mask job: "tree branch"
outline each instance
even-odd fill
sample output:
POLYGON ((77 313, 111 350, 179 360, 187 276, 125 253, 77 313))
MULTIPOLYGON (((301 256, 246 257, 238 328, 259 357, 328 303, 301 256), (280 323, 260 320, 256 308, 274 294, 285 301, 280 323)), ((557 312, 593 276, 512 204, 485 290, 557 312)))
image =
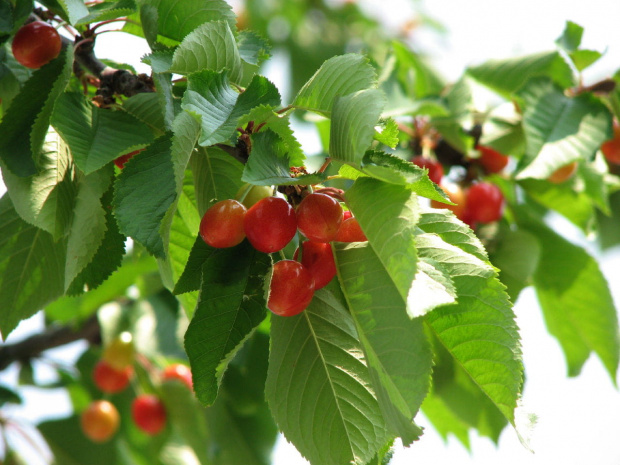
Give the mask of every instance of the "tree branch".
POLYGON ((3 345, 0 349, 0 371, 4 370, 12 363, 17 361, 21 362, 25 362, 37 357, 46 350, 84 339, 91 343, 100 343, 101 338, 100 333, 100 327, 96 315, 92 315, 78 330, 68 326, 52 327, 42 333, 34 335, 16 343, 3 345))

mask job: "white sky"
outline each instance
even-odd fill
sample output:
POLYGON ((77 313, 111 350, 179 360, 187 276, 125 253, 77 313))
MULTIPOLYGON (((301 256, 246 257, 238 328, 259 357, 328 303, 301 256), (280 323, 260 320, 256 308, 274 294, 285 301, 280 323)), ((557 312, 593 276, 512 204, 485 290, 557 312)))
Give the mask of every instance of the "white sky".
MULTIPOLYGON (((414 464, 539 465, 555 463, 566 465, 582 465, 590 462, 599 465, 620 465, 620 393, 614 389, 600 361, 594 357, 589 360, 578 378, 567 379, 564 359, 558 344, 546 331, 534 293, 529 289, 523 293, 515 308, 522 337, 527 380, 523 399, 526 410, 539 415, 539 422, 532 435, 533 455, 524 449, 511 429, 504 430, 498 448, 489 440, 472 435, 472 451, 470 455, 453 437, 445 444, 423 417, 417 419, 418 423, 427 427, 425 435, 410 448, 398 450, 392 465, 414 464)), ((583 46, 603 51, 607 48, 606 56, 584 75, 586 84, 610 75, 620 67, 620 2, 615 0, 564 1, 556 0, 523 0, 519 1, 475 0, 466 1, 434 0, 418 2, 430 16, 439 20, 449 31, 445 38, 422 30, 414 36, 415 44, 435 59, 435 66, 451 80, 457 79, 466 65, 479 63, 488 59, 552 49, 568 18, 585 27, 583 46)), ((102 34, 98 43, 98 55, 137 65, 140 72, 149 70, 136 62, 148 50, 143 42, 129 35, 102 34)), ((15 412, 32 421, 43 416, 60 415, 68 405, 65 397, 55 394, 53 399, 30 390, 26 395, 27 408, 15 412)), ((365 1, 359 2, 372 13, 382 17, 393 27, 397 27, 409 18, 413 1, 401 0, 365 1)), ((620 301, 620 248, 602 258, 603 271, 612 285, 615 302, 620 301)), ((306 463, 292 446, 281 438, 274 457, 274 465, 300 465, 306 463)), ((302 143, 308 153, 316 152, 317 142, 312 137, 312 131, 303 131, 302 143)), ((9 338, 15 340, 32 330, 37 324, 25 323, 9 338)), ((283 75, 272 65, 266 74, 280 87, 283 75)), ((1 382, 16 382, 16 370, 7 370, 0 374, 1 382)), ((67 352, 58 357, 66 360, 67 352)), ((0 194, 5 190, 0 182, 0 194)))

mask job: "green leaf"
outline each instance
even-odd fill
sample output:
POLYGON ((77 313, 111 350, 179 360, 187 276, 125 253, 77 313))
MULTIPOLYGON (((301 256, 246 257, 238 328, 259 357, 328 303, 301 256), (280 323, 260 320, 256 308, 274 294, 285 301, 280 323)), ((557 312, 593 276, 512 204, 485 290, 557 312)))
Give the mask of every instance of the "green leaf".
MULTIPOLYGON (((81 176, 78 188, 73 219, 67 242, 67 259, 65 265, 65 279, 65 292, 80 272, 91 262, 103 241, 106 230, 106 212, 101 203, 101 199, 110 185, 113 173, 111 165, 108 170, 100 170, 88 176, 81 176)), ((117 265, 121 263, 119 258, 117 265)))
POLYGON ((542 252, 539 265, 534 275, 534 283, 549 332, 556 337, 561 345, 567 360, 569 376, 577 376, 592 350, 598 355, 615 383, 620 354, 620 345, 617 314, 608 285, 595 260, 582 248, 569 242, 539 222, 527 222, 524 226, 540 241, 542 252))
POLYGON ((188 90, 184 94, 182 108, 199 118, 201 122, 202 132, 199 143, 203 147, 229 141, 235 132, 240 118, 248 113, 255 107, 261 105, 278 105, 280 101, 280 96, 274 85, 263 76, 255 76, 246 90, 241 95, 232 89, 228 82, 227 72, 218 73, 208 70, 193 74, 189 78, 188 90))
POLYGON ((89 14, 88 8, 84 4, 83 0, 53 0, 57 1, 58 5, 62 8, 62 12, 57 12, 62 16, 67 19, 70 24, 74 25, 78 23, 80 19, 84 17, 89 14))
POLYGON ((518 179, 530 178, 545 179, 560 167, 577 160, 589 160, 604 141, 611 137, 611 116, 604 104, 589 95, 581 95, 573 98, 565 96, 562 90, 547 78, 537 78, 530 81, 520 91, 518 95, 524 101, 523 124, 526 140, 526 164, 517 176, 518 179))
POLYGON ((103 206, 105 213, 105 230, 103 238, 92 259, 87 265, 73 280, 67 290, 67 294, 73 295, 81 293, 86 288, 90 291, 97 288, 116 270, 121 266, 122 260, 125 253, 125 245, 126 237, 119 232, 117 223, 112 211, 112 204, 113 190, 111 185, 110 188, 101 200, 101 206, 103 206))
POLYGON ((417 271, 417 256, 415 242, 416 224, 419 218, 419 208, 416 195, 405 187, 386 183, 369 178, 359 178, 346 193, 347 204, 353 212, 373 249, 409 312, 410 302, 417 298, 409 293, 417 271))
POLYGON ((331 112, 337 96, 344 96, 359 91, 376 87, 376 76, 373 67, 368 63, 368 59, 361 55, 353 54, 348 54, 328 59, 301 89, 293 101, 293 105, 298 108, 316 112, 328 116, 331 112))
POLYGON ((383 124, 382 131, 375 133, 374 138, 381 143, 393 149, 398 145, 399 141, 399 132, 398 123, 394 119, 390 117, 383 124))
POLYGON ((202 268, 204 263, 218 250, 206 244, 199 234, 192 247, 184 270, 182 274, 175 285, 173 293, 178 294, 200 290, 202 279, 202 268))
POLYGON ((523 187, 526 191, 535 201, 544 206, 561 214, 583 230, 586 231, 590 229, 595 209, 592 200, 588 195, 583 192, 583 188, 579 187, 580 181, 578 180, 567 181, 559 184, 550 183, 546 180, 530 179, 519 180, 519 185, 523 187))
POLYGON ((302 150, 301 145, 295 137, 294 133, 290 126, 290 121, 288 116, 284 114, 279 114, 274 111, 276 107, 263 105, 259 105, 238 121, 238 127, 245 127, 251 120, 255 128, 262 125, 261 130, 270 130, 276 133, 282 139, 285 144, 289 159, 289 166, 295 166, 297 167, 305 165, 305 156, 302 150))
POLYGON ((271 346, 266 394, 274 419, 283 433, 310 462, 325 465, 366 464, 387 441, 386 428, 375 394, 371 388, 371 382, 366 362, 360 355, 362 351, 353 319, 347 309, 325 288, 316 292, 310 306, 301 314, 291 317, 273 317, 271 324, 271 346))
POLYGON ((119 156, 149 144, 153 139, 153 134, 146 125, 128 113, 96 107, 87 101, 83 95, 75 93, 65 93, 57 99, 51 123, 69 146, 75 162, 78 167, 87 174, 94 172, 112 161, 119 156))
POLYGON ((200 150, 191 160, 191 167, 194 177, 194 184, 196 187, 196 199, 198 207, 198 211, 201 217, 211 204, 221 200, 234 198, 237 192, 243 183, 241 179, 244 165, 222 150, 216 147, 208 147, 210 148, 200 150))
POLYGON ((428 171, 398 157, 379 151, 374 150, 366 152, 362 161, 362 172, 367 175, 385 182, 398 185, 403 185, 414 192, 429 199, 444 202, 449 201, 442 189, 433 183, 428 176, 428 171))
POLYGON ((81 18, 77 23, 79 25, 108 20, 130 15, 136 11, 136 4, 134 0, 121 0, 114 2, 106 2, 93 5, 88 9, 89 12, 87 16, 81 18))
POLYGON ((368 366, 373 387, 388 428, 402 438, 404 445, 408 446, 421 435, 422 431, 412 422, 429 389, 432 360, 430 346, 425 336, 422 319, 409 319, 405 302, 376 254, 367 243, 349 244, 335 243, 335 256, 343 293, 354 320, 368 366))
POLYGON ((55 242, 50 234, 24 222, 15 211, 8 196, 4 195, 0 201, 0 307, 4 309, 0 314, 0 334, 5 339, 22 319, 28 318, 49 302, 62 295, 64 291, 64 269, 66 245, 63 241, 55 242))
POLYGON ((603 55, 602 53, 594 50, 580 49, 582 50, 576 50, 570 53, 569 55, 578 71, 582 71, 600 59, 603 55))
POLYGON ((507 291, 512 301, 515 302, 522 289, 532 284, 532 277, 539 264, 541 255, 541 247, 537 238, 532 234, 522 229, 510 230, 506 228, 499 236, 499 241, 492 255, 491 260, 494 265, 500 270, 500 281, 507 286, 507 291))
POLYGON ((171 136, 167 135, 158 139, 128 162, 115 182, 114 207, 120 231, 124 234, 133 238, 144 245, 151 254, 163 258, 165 254, 163 241, 159 231, 161 223, 168 209, 176 197, 175 180, 173 174, 173 166, 171 160, 171 136))
POLYGON ((341 97, 336 95, 333 105, 331 119, 329 153, 333 159, 351 163, 359 163, 372 142, 375 132, 374 128, 385 104, 385 97, 379 89, 368 89, 341 97))
POLYGON ((451 276, 458 294, 458 300, 456 304, 436 308, 425 316, 428 327, 450 354, 456 364, 466 372, 479 390, 485 394, 510 422, 514 425, 514 413, 521 390, 523 371, 520 355, 519 337, 514 314, 503 286, 499 281, 492 266, 465 252, 456 246, 443 241, 438 235, 425 233, 417 236, 418 255, 434 260, 451 276))
POLYGON ((434 389, 431 389, 422 406, 422 410, 424 414, 432 424, 435 429, 445 442, 450 434, 454 435, 463 445, 468 451, 470 450, 469 429, 469 425, 446 405, 446 401, 434 393, 434 389))
POLYGON ((3 179, 15 208, 23 220, 35 226, 48 232, 58 239, 67 233, 72 220, 78 187, 77 175, 67 146, 55 131, 50 130, 46 136, 39 160, 39 173, 29 177, 19 177, 13 174, 9 170, 3 169, 3 179))
POLYGON ((72 70, 73 56, 72 47, 68 47, 62 50, 58 57, 33 73, 31 78, 25 83, 20 92, 12 101, 11 105, 4 115, 0 124, 0 158, 13 173, 21 177, 33 176, 39 170, 40 153, 49 125, 50 117, 56 100, 63 91, 69 80, 72 70))
POLYGON ((401 85, 406 96, 416 99, 424 98, 428 96, 439 95, 445 86, 444 82, 440 75, 425 62, 421 57, 410 50, 402 43, 393 40, 392 45, 397 64, 397 72, 398 80, 401 85))
POLYGON ((556 44, 561 48, 568 52, 572 52, 578 49, 581 43, 583 33, 584 29, 579 25, 571 21, 567 21, 565 28, 561 36, 556 40, 556 44))
POLYGON ((285 141, 277 134, 269 129, 255 134, 251 137, 252 143, 252 152, 245 166, 241 180, 250 183, 257 185, 303 185, 316 184, 325 180, 326 176, 324 173, 317 173, 292 177, 289 168, 291 165, 291 160, 288 154, 288 146, 285 141))
POLYGON ((5 386, 0 385, 0 406, 4 406, 8 403, 12 404, 16 404, 18 405, 23 403, 23 400, 19 394, 19 393, 5 386))
POLYGON ((254 65, 257 67, 270 56, 270 50, 271 48, 267 40, 254 31, 244 30, 245 31, 240 31, 237 39, 239 52, 242 60, 249 64, 254 65))
POLYGON ((467 73, 480 83, 507 97, 518 90, 526 81, 535 76, 546 76, 564 88, 574 85, 574 79, 571 69, 562 57, 556 50, 552 52, 542 52, 521 57, 498 60, 490 60, 480 65, 468 68, 467 73))
POLYGON ((200 298, 194 315, 185 336, 185 347, 191 364, 194 377, 194 389, 199 400, 206 405, 210 405, 215 401, 222 376, 228 364, 241 345, 266 316, 263 281, 271 264, 270 256, 257 252, 246 240, 241 244, 233 248, 217 250, 208 257, 202 268, 202 280, 200 298))
POLYGON ((46 317, 54 321, 64 322, 79 322, 93 314, 98 308, 120 296, 125 295, 126 289, 135 284, 138 277, 155 273, 157 272, 157 262, 150 256, 146 254, 140 257, 129 256, 125 258, 120 268, 115 271, 98 287, 82 295, 71 297, 62 297, 49 304, 45 309, 46 317))
POLYGON ((160 96, 155 92, 139 93, 125 100, 122 109, 147 125, 154 133, 164 133, 166 128, 162 108, 160 105, 160 96))
POLYGON ((226 69, 231 80, 238 83, 242 76, 242 68, 241 59, 233 33, 228 23, 223 21, 203 23, 185 37, 174 53, 170 72, 185 75, 205 70, 213 71, 218 73, 226 69))
POLYGON ((158 0, 157 5, 159 34, 180 42, 186 36, 195 29, 205 23, 222 20, 227 22, 231 30, 235 28, 236 21, 235 16, 229 4, 223 0, 203 0, 199 3, 174 0, 158 0))

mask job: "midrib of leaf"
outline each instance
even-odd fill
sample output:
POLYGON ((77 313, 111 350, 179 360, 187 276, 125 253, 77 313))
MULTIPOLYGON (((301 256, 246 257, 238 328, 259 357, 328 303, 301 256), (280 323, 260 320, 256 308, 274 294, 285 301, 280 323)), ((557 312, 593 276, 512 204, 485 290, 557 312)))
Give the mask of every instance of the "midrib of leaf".
POLYGON ((13 301, 18 301, 18 296, 21 291, 25 273, 28 268, 29 262, 31 258, 36 244, 38 240, 39 235, 41 234, 41 230, 37 229, 31 245, 29 249, 28 255, 23 266, 19 277, 18 284, 15 288, 15 296, 13 301))
MULTIPOLYGON (((321 358, 322 364, 325 370, 327 379, 328 379, 330 387, 340 414, 339 417, 344 418, 343 410, 340 405, 340 399, 334 386, 328 368, 327 370, 328 365, 323 354, 319 343, 318 342, 319 339, 315 332, 312 324, 308 316, 304 311, 303 316, 306 320, 314 341, 317 348, 317 352, 321 358)), ((347 433, 348 446, 351 452, 351 456, 357 459, 357 455, 351 445, 352 441, 351 437, 347 433)), ((344 420, 342 421, 345 431, 349 431, 348 423, 344 420)), ((309 369, 307 373, 311 373, 309 369)), ((326 320, 330 324, 332 323, 326 320)))

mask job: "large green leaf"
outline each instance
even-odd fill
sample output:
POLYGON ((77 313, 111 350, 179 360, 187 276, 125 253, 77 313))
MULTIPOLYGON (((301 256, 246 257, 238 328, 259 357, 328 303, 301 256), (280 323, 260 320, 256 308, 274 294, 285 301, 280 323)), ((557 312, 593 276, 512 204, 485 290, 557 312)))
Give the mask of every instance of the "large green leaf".
POLYGON ((420 318, 412 319, 407 315, 405 302, 376 254, 367 243, 349 244, 335 243, 335 255, 342 291, 352 314, 367 362, 374 390, 387 425, 394 434, 401 437, 405 445, 409 445, 421 435, 421 430, 412 422, 429 389, 432 360, 431 350, 423 328, 423 322, 420 318))
POLYGON ((336 96, 334 100, 331 117, 329 154, 332 158, 349 163, 359 163, 372 142, 377 122, 385 104, 385 97, 379 89, 367 89, 344 96, 336 96))
POLYGON ((70 227, 78 188, 76 172, 67 146, 55 131, 50 130, 46 136, 39 160, 39 173, 29 177, 20 177, 13 174, 8 170, 3 170, 3 179, 16 211, 27 222, 50 233, 57 239, 65 235, 70 227))
POLYGON ((262 76, 255 76, 245 92, 239 94, 229 85, 227 72, 219 73, 208 70, 193 74, 189 78, 188 90, 184 94, 182 108, 199 118, 201 122, 202 132, 199 142, 203 147, 230 140, 235 132, 240 118, 251 111, 255 107, 261 105, 277 105, 281 102, 279 93, 273 84, 262 76))
POLYGON ((353 212, 379 260, 393 283, 394 287, 409 311, 410 299, 413 303, 417 297, 409 293, 417 271, 417 255, 415 243, 416 224, 419 218, 419 208, 416 194, 412 192, 405 187, 386 183, 370 178, 363 177, 358 179, 355 183, 346 193, 347 204, 353 212))
POLYGON ((202 268, 202 281, 200 297, 196 310, 185 336, 185 347, 191 363, 196 395, 203 404, 210 405, 215 401, 222 376, 228 364, 245 340, 266 316, 263 282, 271 264, 270 256, 257 252, 246 240, 234 248, 217 250, 207 258, 202 268))
POLYGON ((514 424, 514 411, 521 392, 523 369, 520 357, 519 337, 511 304, 491 265, 451 244, 446 243, 438 235, 426 233, 416 236, 419 256, 431 259, 451 276, 458 294, 458 300, 456 304, 436 308, 425 316, 429 328, 447 350, 458 366, 464 369, 480 391, 484 393, 510 422, 514 424))
POLYGON ((0 333, 5 339, 22 319, 28 318, 49 302, 62 295, 64 291, 64 268, 66 249, 66 243, 62 241, 55 242, 50 234, 24 222, 14 210, 9 197, 5 194, 0 201, 0 306, 4 309, 0 313, 0 333))
POLYGON ((191 160, 191 167, 194 177, 194 183, 196 187, 196 199, 200 216, 202 216, 209 206, 216 201, 221 200, 234 198, 238 190, 243 184, 241 180, 244 165, 222 150, 216 147, 211 147, 199 151, 191 160))
POLYGON ((76 93, 65 93, 57 99, 51 123, 69 146, 75 162, 78 167, 87 174, 97 170, 109 163, 119 156, 150 143, 153 139, 153 135, 150 129, 143 123, 128 113, 96 107, 87 101, 83 95, 76 93))
POLYGON ((387 441, 386 427, 371 382, 366 362, 361 356, 362 350, 353 319, 345 307, 326 288, 317 291, 309 307, 299 315, 291 317, 273 317, 271 324, 271 345, 269 369, 266 387, 266 396, 274 418, 283 433, 310 462, 323 465, 366 464, 387 441))
POLYGON ((40 153, 49 125, 50 119, 55 102, 66 86, 71 75, 73 59, 72 47, 66 47, 57 58, 33 73, 32 77, 23 86, 20 93, 12 100, 11 105, 4 115, 0 124, 0 157, 11 171, 18 176, 25 177, 35 174, 39 168, 40 153))
POLYGON ((317 112, 329 116, 337 96, 344 96, 359 91, 376 87, 376 76, 373 67, 368 63, 368 59, 361 55, 353 54, 348 54, 331 58, 327 60, 302 88, 294 99, 293 105, 298 108, 317 112))
POLYGON ((124 234, 133 238, 144 245, 150 253, 157 257, 164 258, 165 254, 163 241, 160 232, 160 227, 166 212, 177 196, 171 156, 171 135, 166 135, 156 141, 130 160, 125 166, 115 183, 114 205, 120 231, 124 234))
POLYGON ((468 68, 467 73, 482 84, 507 97, 518 90, 528 79, 537 76, 547 76, 564 88, 572 86, 575 81, 570 67, 557 51, 551 52, 542 52, 526 56, 506 59, 490 60, 480 65, 468 68))
POLYGON ((569 163, 580 160, 589 161, 603 142, 611 137, 611 116, 604 104, 589 95, 582 95, 575 97, 568 97, 549 78, 537 78, 531 80, 520 90, 518 95, 524 101, 523 125, 526 138, 526 163, 518 175, 518 179, 529 178, 546 179, 557 169, 569 163))
POLYGON ((223 0, 203 0, 198 3, 185 1, 171 0, 157 0, 158 24, 159 34, 180 42, 187 35, 196 28, 205 23, 222 20, 226 21, 232 30, 235 26, 235 15, 232 11, 230 4, 223 0))
POLYGON ((265 130, 252 136, 252 152, 244 168, 242 177, 242 181, 258 185, 302 185, 317 184, 325 180, 326 176, 324 173, 317 173, 292 177, 290 170, 291 162, 286 141, 276 133, 270 130, 265 130))
POLYGON ((185 75, 204 70, 210 70, 215 72, 228 71, 228 75, 233 82, 240 82, 243 73, 241 59, 234 36, 228 23, 224 21, 216 21, 202 24, 185 37, 173 55, 170 72, 185 75))
POLYGON ((115 19, 124 16, 128 16, 136 11, 136 2, 133 0, 119 0, 115 2, 108 1, 92 5, 89 9, 88 15, 81 17, 77 24, 89 24, 95 22, 115 19))
POLYGON ((160 105, 160 97, 157 92, 147 92, 137 94, 124 101, 122 109, 149 126, 153 132, 160 134, 164 132, 166 128, 162 108, 160 105))
MULTIPOLYGON (((73 218, 67 242, 67 258, 65 266, 65 289, 66 291, 77 276, 92 260, 103 241, 107 229, 106 222, 106 211, 102 205, 101 200, 111 183, 113 171, 111 165, 107 169, 103 169, 86 176, 82 176, 78 185, 78 190, 73 218)), ((120 264, 120 258, 116 265, 120 264)))
POLYGON ((617 314, 608 285, 596 261, 583 248, 571 243, 540 222, 527 222, 524 226, 539 240, 542 248, 541 258, 533 280, 549 332, 558 339, 566 356, 569 376, 576 376, 593 350, 598 355, 615 383, 620 354, 620 345, 617 314))
POLYGON ((446 84, 440 75, 426 63, 424 59, 410 50, 402 42, 393 41, 392 44, 396 61, 396 70, 398 81, 402 87, 406 96, 414 99, 418 99, 426 97, 440 94, 446 84))

